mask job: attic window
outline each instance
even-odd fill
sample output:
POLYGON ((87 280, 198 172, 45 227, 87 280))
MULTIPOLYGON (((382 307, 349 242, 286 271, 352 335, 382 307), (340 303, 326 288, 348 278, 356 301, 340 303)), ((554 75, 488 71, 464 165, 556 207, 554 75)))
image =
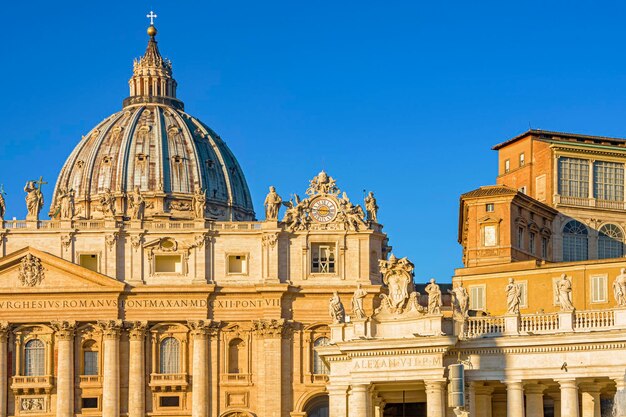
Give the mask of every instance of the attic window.
POLYGON ((247 256, 243 254, 239 255, 228 255, 227 260, 228 274, 247 274, 247 256))
POLYGON ((155 272, 159 273, 182 274, 182 260, 180 255, 155 255, 155 272))
POLYGON ((79 257, 79 265, 85 268, 95 272, 98 272, 99 268, 98 255, 96 254, 80 254, 79 257))
POLYGON ((486 206, 486 212, 494 212, 494 203, 487 203, 486 206))

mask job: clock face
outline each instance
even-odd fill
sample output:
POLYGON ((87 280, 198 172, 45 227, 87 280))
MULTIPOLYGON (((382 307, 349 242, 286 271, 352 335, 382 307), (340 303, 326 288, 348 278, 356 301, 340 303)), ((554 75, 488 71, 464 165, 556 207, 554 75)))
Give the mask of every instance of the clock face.
POLYGON ((323 223, 327 223, 332 221, 335 217, 337 213, 337 209, 336 205, 332 200, 325 198, 320 198, 315 200, 311 206, 311 214, 314 219, 319 222, 323 223))

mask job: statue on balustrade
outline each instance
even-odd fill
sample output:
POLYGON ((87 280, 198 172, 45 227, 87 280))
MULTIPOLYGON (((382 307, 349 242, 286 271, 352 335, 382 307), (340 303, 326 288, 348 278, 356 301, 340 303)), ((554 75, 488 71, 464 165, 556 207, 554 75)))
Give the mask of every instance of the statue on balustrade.
POLYGON ((61 219, 72 219, 74 215, 74 190, 65 188, 59 188, 59 215, 61 219))
POLYGON ((521 291, 521 286, 515 283, 513 278, 509 278, 508 283, 505 289, 507 302, 507 314, 512 315, 520 315, 521 291))
POLYGON ((194 214, 196 219, 205 219, 206 201, 206 196, 204 191, 200 187, 196 187, 193 197, 192 203, 194 214))
POLYGON ((367 216, 367 220, 374 223, 377 223, 377 214, 378 208, 377 201, 375 197, 373 192, 369 192, 368 196, 365 199, 365 204, 367 216))
POLYGON ((26 200, 27 210, 28 212, 26 220, 38 220, 40 211, 44 204, 44 200, 43 195, 41 189, 42 184, 46 184, 40 179, 39 181, 28 181, 25 186, 23 190, 27 193, 26 200))
POLYGON ((113 217, 115 214, 115 198, 109 188, 106 188, 103 195, 100 196, 99 201, 101 208, 102 214, 103 212, 104 217, 113 217))
POLYGON ((131 212, 131 219, 136 220, 141 220, 142 218, 145 205, 145 200, 140 191, 140 186, 135 186, 134 191, 128 195, 128 205, 131 212))
POLYGON ((270 186, 269 191, 264 202, 265 208, 266 220, 271 221, 276 221, 278 218, 279 210, 282 203, 282 199, 277 193, 274 186, 270 186))
POLYGON ((464 321, 468 318, 469 314, 469 295, 467 291, 463 286, 461 281, 458 286, 451 290, 448 290, 452 297, 452 302, 454 317, 457 321, 464 321))
POLYGON ((330 299, 329 304, 329 312, 334 324, 339 324, 345 322, 345 312, 344 307, 340 299, 338 292, 334 291, 333 295, 330 299))
POLYGON ((441 314, 442 300, 442 296, 440 288, 436 283, 434 277, 425 288, 428 295, 428 314, 441 314))
POLYGON ((365 311, 363 307, 363 300, 366 296, 368 294, 366 290, 362 289, 362 285, 359 283, 355 292, 352 299, 352 306, 354 318, 359 319, 364 319, 367 317, 365 311))
POLYGON ((620 273, 615 279, 613 285, 613 289, 614 295, 616 302, 619 307, 626 307, 626 268, 621 268, 620 273))
POLYGON ((0 185, 0 221, 1 223, 4 219, 4 217, 6 210, 6 206, 4 196, 6 194, 2 185, 0 185))
POLYGON ((560 278, 556 283, 556 295, 558 299, 560 306, 561 311, 574 311, 575 308, 572 302, 572 283, 566 274, 562 274, 560 278))

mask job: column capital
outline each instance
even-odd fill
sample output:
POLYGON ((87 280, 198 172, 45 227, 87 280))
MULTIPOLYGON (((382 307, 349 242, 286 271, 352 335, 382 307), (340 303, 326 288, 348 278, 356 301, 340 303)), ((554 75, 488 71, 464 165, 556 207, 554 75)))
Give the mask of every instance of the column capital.
POLYGON ((490 386, 484 384, 484 382, 478 381, 473 381, 471 382, 470 383, 470 389, 474 390, 475 395, 489 395, 493 393, 494 392, 494 388, 490 386))
POLYGON ((425 385, 426 392, 431 391, 431 392, 438 391, 436 392, 443 390, 444 387, 446 382, 445 380, 426 380, 428 381, 424 381, 425 385))
POLYGON ((71 340, 75 334, 76 322, 74 321, 52 321, 51 326, 55 331, 55 335, 58 340, 71 340))
POLYGON ((6 342, 11 328, 10 324, 6 321, 0 321, 0 342, 6 342))
POLYGON ((524 386, 523 382, 520 380, 511 380, 507 381, 502 381, 506 386, 507 391, 508 390, 523 390, 524 386))
POLYGON ((119 339, 121 330, 122 330, 123 326, 122 320, 97 320, 97 327, 102 331, 104 339, 119 339))
POLYGON ((187 321, 188 326, 191 330, 191 334, 194 339, 206 339, 209 334, 214 326, 212 325, 214 324, 212 320, 198 320, 194 321, 187 321))
POLYGON ((278 338, 282 337, 285 338, 290 337, 292 328, 291 323, 290 323, 283 319, 262 319, 253 321, 252 326, 252 330, 256 335, 260 337, 271 338, 278 338))
POLYGON ((369 390, 370 384, 360 383, 362 384, 353 384, 351 385, 351 389, 352 391, 365 392, 369 390))
POLYGON ((601 388, 599 384, 591 382, 583 382, 578 385, 580 391, 585 392, 592 394, 599 394, 601 390, 601 388))
POLYGON ((547 386, 542 384, 536 383, 526 383, 528 384, 524 384, 524 390, 526 394, 543 394, 547 387, 547 386))
POLYGON ((147 321, 132 321, 124 323, 124 328, 128 331, 129 337, 131 341, 144 341, 147 329, 147 321))
POLYGON ((557 379, 556 381, 559 385, 561 389, 565 389, 570 388, 578 389, 578 385, 576 379, 557 379))

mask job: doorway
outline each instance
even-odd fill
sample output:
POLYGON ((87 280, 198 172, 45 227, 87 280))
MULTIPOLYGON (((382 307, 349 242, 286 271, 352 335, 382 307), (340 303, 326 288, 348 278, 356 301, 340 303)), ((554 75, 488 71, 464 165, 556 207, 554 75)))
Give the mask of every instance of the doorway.
POLYGON ((386 404, 383 413, 383 417, 426 417, 427 413, 426 403, 420 402, 422 403, 392 403, 386 404))

